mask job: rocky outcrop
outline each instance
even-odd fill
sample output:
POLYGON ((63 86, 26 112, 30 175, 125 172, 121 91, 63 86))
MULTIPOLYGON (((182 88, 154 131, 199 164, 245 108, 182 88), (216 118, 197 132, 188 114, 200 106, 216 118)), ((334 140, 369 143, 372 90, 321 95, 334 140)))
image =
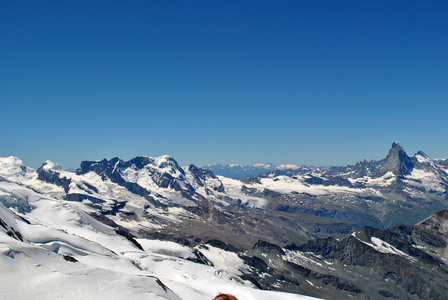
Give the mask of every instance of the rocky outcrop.
POLYGON ((69 187, 71 182, 71 179, 63 176, 62 177, 59 171, 58 173, 58 169, 59 168, 53 169, 48 165, 52 163, 51 162, 47 161, 39 168, 36 171, 38 175, 38 179, 48 183, 54 184, 63 188, 66 193, 69 191, 69 187))

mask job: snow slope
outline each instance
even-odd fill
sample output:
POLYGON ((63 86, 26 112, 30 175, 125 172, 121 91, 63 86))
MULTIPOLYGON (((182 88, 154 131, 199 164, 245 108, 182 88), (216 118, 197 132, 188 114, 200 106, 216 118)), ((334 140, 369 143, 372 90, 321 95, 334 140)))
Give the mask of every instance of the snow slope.
POLYGON ((298 295, 257 290, 250 282, 241 280, 238 276, 247 266, 233 253, 212 247, 198 248, 194 249, 171 242, 141 239, 137 240, 143 247, 143 252, 127 239, 117 234, 114 229, 95 220, 84 211, 79 204, 47 197, 16 183, 0 179, 0 264, 2 268, 0 272, 0 288, 3 299, 171 299, 211 299, 219 292, 232 293, 240 299, 312 299, 308 297, 298 295), (203 255, 213 262, 212 266, 191 261, 197 251, 201 251, 203 255))

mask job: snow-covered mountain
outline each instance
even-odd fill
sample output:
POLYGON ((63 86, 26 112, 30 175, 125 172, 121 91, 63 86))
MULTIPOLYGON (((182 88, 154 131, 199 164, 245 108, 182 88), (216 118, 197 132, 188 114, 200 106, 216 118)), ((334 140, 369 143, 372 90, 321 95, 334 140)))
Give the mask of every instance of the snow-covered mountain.
POLYGON ((168 241, 134 238, 91 217, 79 207, 79 203, 59 200, 45 196, 16 183, 0 179, 0 259, 2 267, 0 284, 3 299, 31 298, 36 299, 70 298, 121 299, 128 297, 136 299, 211 299, 219 292, 229 292, 242 299, 312 299, 296 293, 335 299, 357 299, 416 298, 445 299, 448 294, 447 277, 448 212, 444 210, 413 226, 397 226, 388 232, 368 227, 360 228, 340 240, 329 238, 312 240, 299 246, 292 244, 284 247, 260 240, 250 249, 242 250, 217 240, 191 247, 168 241), (268 287, 291 292, 296 294, 259 290, 268 287))
POLYGON ((211 299, 219 292, 231 293, 242 299, 308 299, 308 297, 291 294, 258 290, 250 281, 242 279, 240 275, 248 271, 249 267, 236 254, 208 245, 193 248, 171 242, 143 239, 136 240, 114 228, 98 221, 87 214, 79 203, 60 200, 45 196, 22 185, 0 178, 0 261, 2 268, 0 275, 1 299, 126 299, 211 299))
MULTIPOLYGON (((171 236, 174 241, 184 239, 186 243, 191 243, 195 240, 205 240, 227 235, 228 228, 216 226, 216 221, 226 223, 225 227, 230 226, 235 230, 239 227, 244 232, 245 222, 251 222, 258 216, 251 217, 247 215, 244 207, 264 207, 265 199, 243 195, 242 191, 225 190, 222 181, 209 171, 192 165, 188 167, 180 167, 174 159, 168 156, 156 157, 138 157, 126 162, 116 158, 109 160, 82 162, 76 173, 65 171, 57 164, 47 161, 38 169, 34 170, 25 165, 20 159, 13 157, 0 159, 0 175, 11 181, 19 183, 50 197, 75 202, 93 216, 105 222, 125 227, 137 236, 150 237, 171 236), (235 207, 234 211, 224 209, 230 206, 235 207), (178 226, 187 222, 190 226, 178 226), (193 232, 188 227, 196 228, 193 232)), ((264 236, 266 231, 277 232, 280 228, 262 220, 258 222, 264 226, 247 231, 251 239, 241 238, 242 242, 247 243, 251 240, 264 236)), ((292 231, 289 236, 293 236, 292 231)))
POLYGON ((306 173, 314 168, 310 166, 300 166, 292 164, 285 164, 277 165, 270 163, 263 164, 258 164, 251 165, 231 164, 218 164, 204 165, 200 167, 212 171, 216 175, 218 175, 234 179, 239 179, 243 177, 250 176, 255 176, 275 172, 282 174, 292 171, 296 173, 299 172, 306 173))
POLYGON ((245 190, 247 195, 255 196, 265 193, 265 188, 281 195, 273 195, 268 202, 277 209, 330 217, 354 222, 362 226, 366 225, 381 228, 388 228, 398 223, 412 224, 433 213, 448 207, 448 177, 443 160, 433 160, 421 151, 412 156, 408 156, 400 144, 394 142, 385 159, 378 161, 363 161, 351 166, 331 167, 324 169, 316 169, 304 174, 300 173, 284 175, 278 175, 274 173, 245 179, 245 190))
MULTIPOLYGON (((265 292, 251 293, 257 288, 323 297, 343 298, 347 296, 378 298, 392 294, 408 297, 411 292, 405 286, 393 291, 389 284, 378 283, 373 289, 364 289, 364 282, 350 278, 343 267, 332 269, 331 264, 343 264, 331 258, 325 262, 304 250, 297 250, 292 245, 305 245, 318 240, 323 246, 328 237, 339 238, 342 244, 331 242, 331 246, 348 253, 354 248, 344 248, 353 231, 359 227, 385 229, 401 224, 407 228, 436 212, 448 208, 448 159, 433 160, 421 151, 409 157, 401 145, 395 142, 384 159, 379 161, 363 161, 351 166, 324 168, 288 167, 268 169, 264 164, 262 174, 244 177, 239 180, 217 175, 207 169, 194 166, 182 167, 171 156, 139 157, 126 161, 117 158, 82 162, 76 172, 67 171, 49 160, 36 170, 28 167, 17 157, 0 158, 0 201, 3 205, 1 229, 6 240, 2 245, 12 245, 27 258, 31 252, 51 251, 49 255, 64 270, 70 270, 60 276, 75 276, 70 266, 84 264, 95 274, 111 269, 119 286, 125 280, 138 288, 153 284, 157 291, 167 286, 174 294, 156 293, 168 299, 211 299, 221 285, 233 291, 244 299, 256 299, 246 295, 257 295, 257 300, 272 294, 265 292)), ((362 240, 383 254, 377 240, 369 238, 362 240)), ((413 229, 414 235, 407 235, 404 239, 420 243, 416 236, 419 230, 413 229)), ((290 294, 275 294, 275 299, 292 299, 290 294)), ((42 273, 34 270, 36 276, 52 274, 52 268, 42 273)), ((425 251, 444 252, 439 249, 431 249, 424 240, 425 251)), ((2 259, 9 260, 6 249, 2 259)), ((441 262, 446 256, 435 256, 441 262)), ((91 293, 100 293, 92 286, 91 293)), ((397 246, 392 246, 401 251, 410 254, 397 246)))
MULTIPOLYGON (((272 170, 259 176, 245 177, 237 180, 222 176, 216 176, 210 171, 193 165, 182 167, 170 156, 152 157, 139 157, 126 161, 116 158, 109 160, 82 162, 76 173, 66 171, 56 164, 48 161, 35 171, 14 157, 0 159, 0 176, 25 185, 50 197, 83 203, 101 215, 106 215, 119 224, 124 220, 135 219, 140 226, 154 227, 155 222, 146 220, 157 218, 161 224, 166 224, 167 218, 161 217, 162 211, 176 209, 179 213, 176 218, 200 220, 205 209, 209 213, 210 208, 225 208, 235 213, 246 214, 257 210, 283 212, 333 218, 355 227, 364 225, 387 228, 399 223, 410 225, 448 206, 448 177, 446 160, 433 160, 421 151, 412 156, 408 156, 401 145, 394 141, 385 159, 378 161, 363 161, 351 166, 308 169, 302 167, 272 170)), ((298 235, 309 237, 316 232, 305 231, 298 235)), ((262 168, 273 167, 264 164, 262 168)))

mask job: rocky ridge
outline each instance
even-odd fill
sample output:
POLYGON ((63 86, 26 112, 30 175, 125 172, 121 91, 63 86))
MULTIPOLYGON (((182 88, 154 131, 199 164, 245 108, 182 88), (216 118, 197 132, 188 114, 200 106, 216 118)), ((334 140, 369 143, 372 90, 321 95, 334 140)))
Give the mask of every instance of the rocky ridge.
POLYGON ((370 227, 363 227, 355 230, 343 238, 338 240, 331 237, 311 240, 301 245, 294 244, 283 247, 263 241, 258 241, 253 248, 240 254, 243 259, 251 268, 250 276, 260 287, 286 290, 329 299, 344 299, 348 297, 356 299, 446 299, 448 292, 446 281, 448 277, 448 267, 446 263, 448 210, 444 210, 433 215, 418 224, 411 226, 398 225, 389 231, 380 230, 370 227))

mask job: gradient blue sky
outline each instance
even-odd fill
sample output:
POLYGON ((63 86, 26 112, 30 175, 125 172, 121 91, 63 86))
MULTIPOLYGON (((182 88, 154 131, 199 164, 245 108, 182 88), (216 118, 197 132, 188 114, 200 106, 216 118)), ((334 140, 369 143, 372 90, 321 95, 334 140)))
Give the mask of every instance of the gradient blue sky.
POLYGON ((433 158, 448 157, 448 1, 319 1, 20 1, 0 1, 0 157, 15 155, 35 169, 48 159, 68 168, 76 168, 81 161, 116 157, 129 159, 138 155, 157 156, 169 153, 182 164, 235 163, 250 164, 260 162, 330 165, 353 164, 362 159, 382 159, 394 141, 400 142, 410 155, 421 149, 433 158))

